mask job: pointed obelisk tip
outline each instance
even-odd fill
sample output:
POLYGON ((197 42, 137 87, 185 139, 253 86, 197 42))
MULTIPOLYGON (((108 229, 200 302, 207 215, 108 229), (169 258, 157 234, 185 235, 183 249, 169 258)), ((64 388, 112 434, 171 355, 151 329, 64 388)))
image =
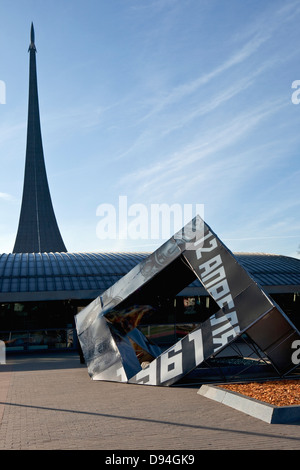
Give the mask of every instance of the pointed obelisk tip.
POLYGON ((35 42, 34 33, 34 27, 32 22, 31 24, 31 28, 30 37, 31 43, 34 43, 35 42))
POLYGON ((35 38, 33 22, 31 23, 30 40, 29 50, 36 50, 35 45, 35 38))

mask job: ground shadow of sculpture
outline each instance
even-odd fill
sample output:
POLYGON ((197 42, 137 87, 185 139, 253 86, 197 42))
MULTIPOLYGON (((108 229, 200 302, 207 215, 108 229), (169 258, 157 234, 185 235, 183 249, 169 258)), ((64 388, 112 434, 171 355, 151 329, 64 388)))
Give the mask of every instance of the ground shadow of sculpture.
POLYGON ((89 373, 93 380, 106 380, 139 384, 169 386, 176 383, 204 362, 213 357, 245 333, 265 354, 280 377, 284 376, 297 367, 291 361, 293 341, 300 339, 300 333, 277 304, 268 297, 204 221, 197 215, 193 220, 151 255, 135 267, 76 316, 76 328, 89 373), (137 327, 144 315, 155 309, 158 299, 177 295, 197 277, 218 305, 219 310, 190 333, 164 352, 159 347, 147 339, 137 327))

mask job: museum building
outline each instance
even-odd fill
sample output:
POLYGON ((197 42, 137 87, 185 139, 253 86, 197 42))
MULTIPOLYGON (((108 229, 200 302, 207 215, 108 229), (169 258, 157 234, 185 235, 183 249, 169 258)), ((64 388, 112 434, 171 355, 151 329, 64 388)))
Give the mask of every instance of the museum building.
MULTIPOLYGON (((27 137, 23 194, 18 229, 13 252, 8 254, 0 254, 0 339, 6 342, 8 351, 19 351, 41 349, 72 349, 77 347, 77 338, 75 332, 74 316, 83 308, 131 270, 135 266, 147 257, 149 253, 68 253, 59 230, 52 204, 44 159, 39 110, 36 64, 36 51, 33 25, 31 25, 29 53, 29 91, 27 137)), ((164 298, 156 299, 156 308, 150 317, 145 317, 140 327, 147 336, 161 343, 172 343, 183 336, 197 324, 205 320, 219 308, 203 287, 200 281, 196 280, 173 298, 164 298)), ((279 255, 248 253, 235 254, 238 261, 267 294, 271 296, 291 319, 297 328, 300 328, 300 259, 279 255)))

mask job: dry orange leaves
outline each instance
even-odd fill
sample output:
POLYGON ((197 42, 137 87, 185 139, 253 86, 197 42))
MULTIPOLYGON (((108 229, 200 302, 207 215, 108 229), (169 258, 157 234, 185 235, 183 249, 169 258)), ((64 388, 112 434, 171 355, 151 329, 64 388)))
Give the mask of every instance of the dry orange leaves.
POLYGON ((261 383, 256 382, 239 384, 227 384, 221 385, 221 387, 241 394, 257 400, 266 402, 276 406, 281 406, 300 405, 300 380, 280 380, 278 381, 269 381, 261 383))

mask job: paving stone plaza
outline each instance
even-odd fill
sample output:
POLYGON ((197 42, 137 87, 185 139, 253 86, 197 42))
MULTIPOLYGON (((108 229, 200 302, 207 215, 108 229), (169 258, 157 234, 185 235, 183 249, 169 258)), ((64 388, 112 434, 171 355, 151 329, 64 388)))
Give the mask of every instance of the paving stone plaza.
POLYGON ((110 457, 113 451, 124 450, 145 450, 152 451, 161 450, 190 451, 213 450, 294 450, 300 449, 300 423, 288 424, 269 424, 197 394, 199 387, 157 387, 90 380, 85 364, 80 364, 78 355, 74 353, 47 354, 8 357, 6 363, 0 366, 0 450, 105 450, 110 457))

